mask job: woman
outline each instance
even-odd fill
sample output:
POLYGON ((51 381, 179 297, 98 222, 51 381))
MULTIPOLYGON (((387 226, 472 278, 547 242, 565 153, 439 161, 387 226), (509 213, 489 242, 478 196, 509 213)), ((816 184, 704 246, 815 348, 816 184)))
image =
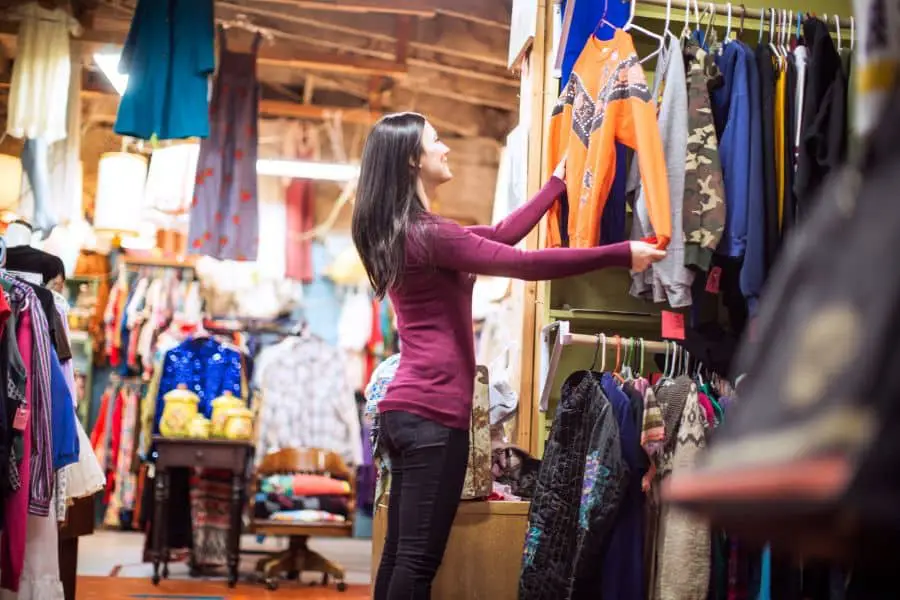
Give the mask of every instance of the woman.
POLYGON ((540 280, 581 274, 606 267, 621 267, 641 271, 666 254, 643 242, 627 242, 597 248, 524 251, 513 248, 537 223, 564 189, 565 160, 537 196, 494 227, 463 227, 428 212, 438 187, 453 178, 447 159, 449 149, 439 140, 434 128, 420 114, 402 113, 383 117, 374 127, 365 144, 352 224, 353 239, 377 296, 389 295, 397 314, 402 357, 395 376, 379 406, 382 439, 392 466, 387 536, 373 594, 376 599, 429 599, 432 581, 441 561, 460 498, 467 464, 469 427, 475 372, 474 343, 472 327, 472 293, 476 274, 540 280))

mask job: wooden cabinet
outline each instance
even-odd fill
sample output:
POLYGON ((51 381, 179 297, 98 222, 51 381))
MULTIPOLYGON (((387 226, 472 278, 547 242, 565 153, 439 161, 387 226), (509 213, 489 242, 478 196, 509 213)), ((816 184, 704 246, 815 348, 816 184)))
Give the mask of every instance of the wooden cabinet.
MULTIPOLYGON (((522 553, 530 502, 504 502, 464 501, 459 507, 444 557, 433 586, 432 595, 433 600, 456 600, 463 597, 469 600, 516 600, 522 553)), ((372 578, 374 582, 381 556, 386 532, 387 506, 380 505, 373 521, 373 560, 372 578)))

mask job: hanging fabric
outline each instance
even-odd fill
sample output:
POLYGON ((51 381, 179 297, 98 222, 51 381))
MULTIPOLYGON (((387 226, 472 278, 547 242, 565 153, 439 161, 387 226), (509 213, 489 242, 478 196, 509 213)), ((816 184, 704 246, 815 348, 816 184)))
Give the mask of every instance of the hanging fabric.
POLYGON ((190 215, 189 252, 224 260, 254 261, 258 256, 259 237, 257 185, 258 109, 260 89, 256 74, 257 51, 262 37, 257 33, 250 53, 239 53, 228 50, 225 29, 219 28, 220 60, 212 94, 210 136, 201 142, 193 204, 190 215))
POLYGON ((214 12, 212 0, 185 1, 181 0, 138 0, 118 65, 119 72, 128 75, 128 83, 120 102, 114 129, 115 134, 143 139, 157 138, 161 140, 195 137, 206 138, 210 131, 208 78, 216 69, 214 45, 214 12))

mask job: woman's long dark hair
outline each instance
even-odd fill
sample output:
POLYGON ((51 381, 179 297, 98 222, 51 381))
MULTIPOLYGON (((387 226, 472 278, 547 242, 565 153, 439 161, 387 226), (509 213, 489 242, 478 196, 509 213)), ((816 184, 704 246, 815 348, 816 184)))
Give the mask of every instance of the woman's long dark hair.
POLYGON ((422 140, 425 118, 417 113, 398 113, 383 117, 374 126, 368 136, 363 150, 361 167, 352 219, 352 237, 377 297, 382 298, 392 288, 400 284, 405 266, 407 235, 425 211, 417 192, 418 163, 422 152, 422 140))

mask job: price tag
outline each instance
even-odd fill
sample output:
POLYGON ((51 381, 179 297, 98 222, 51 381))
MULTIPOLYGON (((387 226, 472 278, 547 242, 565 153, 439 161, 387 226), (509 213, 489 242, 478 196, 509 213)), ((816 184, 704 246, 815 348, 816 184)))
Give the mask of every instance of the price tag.
POLYGON ((709 271, 705 289, 706 292, 713 294, 718 294, 720 290, 720 282, 722 271, 720 266, 714 266, 709 271))
POLYGON ((683 314, 663 310, 661 315, 662 335, 663 339, 680 340, 685 340, 685 326, 683 314))
POLYGON ((24 431, 28 425, 29 417, 29 409, 24 407, 19 407, 16 412, 13 423, 13 428, 19 431, 24 431))

